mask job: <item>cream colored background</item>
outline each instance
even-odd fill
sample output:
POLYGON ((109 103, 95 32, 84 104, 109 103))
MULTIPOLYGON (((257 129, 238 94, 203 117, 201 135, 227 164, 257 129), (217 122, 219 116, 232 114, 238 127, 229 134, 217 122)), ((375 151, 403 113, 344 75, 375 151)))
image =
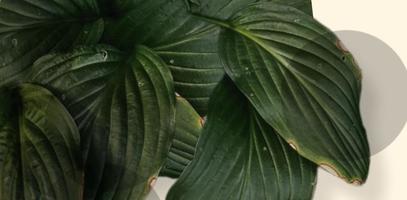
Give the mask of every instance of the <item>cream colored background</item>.
MULTIPOLYGON (((379 38, 390 46, 400 57, 404 63, 407 63, 407 26, 400 27, 399 24, 406 24, 407 14, 406 10, 407 6, 407 1, 403 0, 388 0, 384 1, 376 0, 313 0, 313 6, 316 18, 334 31, 341 30, 352 30, 364 32, 375 36, 379 38)), ((317 200, 402 200, 407 199, 407 191, 405 182, 407 179, 407 129, 406 126, 400 135, 389 147, 372 157, 369 179, 366 184, 360 187, 356 187, 344 184, 339 180, 320 170, 316 193, 314 199, 317 200)), ((381 59, 374 56, 372 59, 381 59)), ((406 89, 399 92, 406 92, 406 89)))
MULTIPOLYGON (((314 17, 334 31, 351 30, 367 33, 380 39, 392 48, 400 57, 404 63, 407 63, 407 1, 402 0, 313 0, 314 17)), ((407 199, 407 190, 406 186, 407 174, 407 126, 403 131, 391 145, 384 150, 372 157, 369 179, 365 185, 357 187, 347 184, 319 169, 319 174, 317 188, 315 193, 314 200, 403 200, 407 199)), ((161 177, 156 184, 155 191, 162 200, 164 200, 166 193, 171 185, 175 181, 161 177)), ((364 96, 362 100, 366 101, 369 97, 364 96)), ((407 94, 407 89, 399 91, 407 94)), ((387 101, 380 101, 377 106, 387 101)), ((377 57, 372 57, 372 59, 380 59, 377 57)), ((385 120, 391 120, 388 116, 385 120)))

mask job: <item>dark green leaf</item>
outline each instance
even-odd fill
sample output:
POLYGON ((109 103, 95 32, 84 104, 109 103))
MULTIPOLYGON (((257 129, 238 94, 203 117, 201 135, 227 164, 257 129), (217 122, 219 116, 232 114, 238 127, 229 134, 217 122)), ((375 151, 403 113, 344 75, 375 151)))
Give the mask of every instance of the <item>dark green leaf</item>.
POLYGON ((80 136, 74 121, 59 101, 48 91, 38 86, 25 84, 12 92, 1 92, 2 103, 0 113, 1 119, 7 119, 0 122, 0 199, 10 200, 33 199, 51 199, 70 200, 82 198, 83 182, 83 172, 80 166, 80 136))
POLYGON ((173 88, 171 74, 167 66, 159 57, 146 47, 138 46, 126 57, 114 48, 104 46, 78 48, 68 54, 54 54, 43 57, 34 66, 33 80, 47 86, 57 93, 74 117, 79 126, 83 141, 82 144, 86 161, 85 194, 85 199, 141 199, 150 189, 149 183, 157 176, 169 150, 174 131, 175 117, 175 92, 173 88))
POLYGON ((224 79, 215 90, 211 99, 209 107, 208 118, 198 143, 197 154, 168 194, 167 200, 205 200, 220 199, 243 200, 285 200, 289 199, 300 200, 307 200, 311 199, 315 182, 316 166, 298 155, 284 140, 280 138, 270 126, 259 116, 246 99, 238 90, 229 79, 224 79))
POLYGON ((200 14, 206 16, 222 19, 226 19, 230 18, 232 14, 246 7, 251 4, 258 2, 271 2, 280 3, 286 5, 292 6, 303 11, 304 12, 312 16, 312 5, 311 0, 184 0, 189 2, 189 6, 192 11, 200 14))
MULTIPOLYGON (((138 0, 125 0, 123 1, 116 1, 114 8, 118 10, 119 14, 118 21, 117 19, 109 21, 105 37, 105 41, 116 46, 123 48, 132 48, 133 43, 143 44, 153 49, 160 55, 170 68, 174 78, 176 91, 190 102, 193 106, 202 116, 206 114, 208 101, 213 89, 223 76, 224 72, 221 66, 218 54, 217 44, 219 32, 219 28, 199 19, 190 13, 195 5, 203 9, 199 9, 200 14, 212 16, 219 16, 216 14, 222 14, 222 16, 230 16, 231 11, 242 8, 258 0, 254 0, 157 0, 152 1, 138 0)), ((310 0, 284 0, 285 3, 303 8, 312 15, 310 0)))
POLYGON ((185 2, 182 0, 156 0, 152 1, 138 0, 133 1, 119 1, 126 7, 132 7, 133 9, 117 20, 109 21, 106 28, 105 41, 119 47, 124 49, 131 48, 134 43, 143 44, 153 49, 167 64, 170 68, 174 78, 176 91, 190 102, 201 115, 205 115, 210 94, 216 85, 223 76, 224 72, 217 53, 217 45, 219 28, 199 19, 188 12, 185 2))
POLYGON ((198 141, 199 136, 201 132, 204 121, 189 103, 188 101, 181 97, 177 95, 176 109, 175 135, 172 144, 168 157, 164 166, 160 172, 160 176, 167 176, 173 178, 178 178, 184 170, 194 157, 196 145, 198 141))
POLYGON ((348 52, 344 52, 338 45, 338 40, 334 34, 311 17, 291 7, 270 3, 264 3, 251 6, 239 12, 228 22, 215 22, 227 28, 221 34, 220 49, 227 73, 234 81, 242 92, 246 95, 263 118, 288 142, 295 146, 300 154, 329 170, 351 183, 361 183, 367 178, 369 164, 369 147, 359 111, 360 85, 360 73, 359 69, 348 52))
POLYGON ((96 0, 60 0, 56 1, 32 0, 2 0, 0 3, 0 86, 11 83, 20 82, 23 77, 28 73, 29 66, 38 58, 51 51, 58 51, 67 49, 74 45, 87 44, 98 42, 102 35, 104 27, 104 21, 98 18, 99 10, 96 0))

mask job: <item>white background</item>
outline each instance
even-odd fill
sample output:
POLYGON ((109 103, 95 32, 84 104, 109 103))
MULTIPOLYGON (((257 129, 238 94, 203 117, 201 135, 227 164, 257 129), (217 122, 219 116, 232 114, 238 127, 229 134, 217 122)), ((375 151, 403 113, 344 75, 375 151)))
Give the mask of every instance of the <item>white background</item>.
MULTIPOLYGON (((402 0, 313 0, 314 14, 315 18, 334 31, 351 30, 367 33, 380 39, 392 48, 399 56, 404 63, 407 63, 407 1, 402 0)), ((382 151, 372 157, 369 179, 363 186, 358 186, 349 185, 337 178, 319 169, 319 174, 317 188, 315 193, 314 200, 403 200, 407 199, 407 190, 406 186, 407 174, 407 126, 392 144, 382 151)), ((155 190, 162 200, 164 200, 166 193, 173 182, 172 180, 164 178, 160 178, 156 185, 155 190)), ((381 106, 385 107, 386 100, 376 102, 375 108, 381 106)), ((367 104, 369 97, 363 96, 361 102, 367 104)), ((407 94, 407 88, 396 92, 407 94)), ((374 55, 371 59, 380 59, 380 56, 374 55)), ((393 120, 388 116, 383 116, 388 120, 393 120)), ((347 47, 352 46, 343 41, 347 47)), ((389 66, 383 66, 384 71, 389 66)), ((366 84, 365 87, 372 87, 366 84)), ((364 66, 360 67, 366 70, 364 66)), ((404 105, 395 105, 398 106, 406 106, 404 105)), ((384 94, 380 95, 384 98, 384 94)))

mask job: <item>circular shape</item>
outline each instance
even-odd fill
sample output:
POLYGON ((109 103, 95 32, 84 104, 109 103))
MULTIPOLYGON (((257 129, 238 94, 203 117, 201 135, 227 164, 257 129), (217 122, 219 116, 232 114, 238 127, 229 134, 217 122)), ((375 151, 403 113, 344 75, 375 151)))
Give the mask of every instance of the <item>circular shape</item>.
POLYGON ((407 100, 406 85, 407 87, 407 71, 402 61, 395 51, 388 45, 377 37, 361 32, 347 30, 349 31, 337 31, 335 32, 342 41, 346 49, 349 49, 362 71, 362 84, 361 109, 363 120, 369 141, 370 150, 372 155, 376 154, 388 147, 397 137, 401 132, 406 123, 407 115, 407 107, 405 103, 407 100))

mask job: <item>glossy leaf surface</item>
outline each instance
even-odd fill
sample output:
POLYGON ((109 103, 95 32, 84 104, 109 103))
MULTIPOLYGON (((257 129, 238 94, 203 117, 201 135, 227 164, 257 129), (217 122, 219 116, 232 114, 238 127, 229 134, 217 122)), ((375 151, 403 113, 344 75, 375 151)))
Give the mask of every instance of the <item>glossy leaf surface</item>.
POLYGON ((175 135, 172 144, 168 157, 164 166, 160 172, 160 176, 167 176, 173 178, 178 178, 194 157, 195 153, 195 149, 201 132, 204 121, 194 109, 187 100, 177 95, 176 109, 175 135))
POLYGON ((174 79, 176 91, 190 102, 198 112, 202 115, 206 114, 208 100, 213 89, 222 77, 224 73, 217 51, 217 42, 219 31, 219 27, 209 24, 190 14, 186 5, 185 1, 181 0, 170 1, 166 0, 156 0, 152 1, 137 0, 133 1, 124 1, 120 2, 119 9, 132 8, 117 20, 109 21, 106 29, 105 40, 106 42, 125 49, 136 43, 145 45, 153 49, 167 64, 170 68, 174 79))
POLYGON ((0 86, 12 83, 22 82, 30 67, 35 60, 51 51, 57 51, 66 50, 75 45, 84 45, 98 43, 101 37, 104 29, 104 21, 98 17, 100 12, 96 0, 60 0, 56 1, 32 0, 2 0, 0 3, 0 86))
POLYGON ((231 17, 234 13, 242 9, 247 7, 247 6, 257 2, 266 2, 281 3, 281 4, 294 7, 312 16, 312 5, 311 0, 188 0, 191 11, 205 16, 212 17, 220 19, 227 19, 231 17))
POLYGON ((250 104, 229 79, 225 79, 215 90, 210 102, 208 117, 198 144, 196 156, 169 192, 166 200, 191 200, 224 199, 243 200, 252 199, 283 200, 291 199, 300 200, 311 199, 315 182, 316 166, 298 155, 255 111, 250 104))
POLYGON ((34 67, 33 81, 43 84, 55 91, 63 101, 78 123, 84 141, 82 143, 84 158, 86 162, 85 191, 85 199, 142 199, 150 189, 150 182, 157 176, 169 150, 174 129, 175 113, 175 94, 169 69, 161 59, 148 48, 139 45, 125 57, 120 51, 110 47, 99 45, 100 46, 78 48, 68 54, 53 54, 44 57, 37 62, 34 67))
POLYGON ((349 182, 358 184, 364 182, 368 174, 369 162, 369 149, 366 134, 360 116, 359 108, 360 88, 360 71, 349 52, 344 52, 339 45, 339 41, 334 34, 311 17, 294 8, 271 3, 265 3, 254 5, 237 13, 229 22, 215 21, 226 28, 221 34, 220 49, 227 73, 251 102, 262 117, 288 142, 295 146, 300 154, 329 170, 349 182))
POLYGON ((58 100, 50 92, 39 86, 24 84, 14 91, 1 92, 0 127, 0 199, 14 200, 29 199, 54 199, 69 200, 82 198, 83 182, 83 171, 80 162, 80 136, 77 128, 73 120, 68 112, 58 100))

